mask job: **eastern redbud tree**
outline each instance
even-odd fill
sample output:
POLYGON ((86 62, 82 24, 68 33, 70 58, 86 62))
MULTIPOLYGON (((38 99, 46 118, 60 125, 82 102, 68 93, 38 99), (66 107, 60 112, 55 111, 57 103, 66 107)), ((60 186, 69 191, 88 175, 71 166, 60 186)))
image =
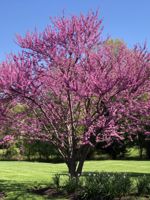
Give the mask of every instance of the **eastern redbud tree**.
POLYGON ((129 49, 123 44, 118 45, 117 49, 103 41, 101 36, 102 30, 102 21, 98 19, 98 13, 90 13, 86 16, 80 15, 79 17, 75 16, 68 18, 63 17, 52 19, 51 24, 45 28, 43 32, 39 33, 36 31, 32 33, 27 33, 25 37, 17 36, 18 43, 23 49, 21 53, 17 55, 11 55, 5 62, 1 63, 0 70, 0 99, 7 102, 12 105, 22 104, 26 107, 25 111, 20 112, 13 118, 15 126, 18 130, 19 134, 30 139, 34 138, 51 142, 57 148, 67 165, 69 173, 72 177, 81 174, 84 162, 91 147, 98 142, 102 142, 106 145, 111 144, 114 138, 118 140, 123 140, 125 132, 129 132, 131 137, 136 134, 137 130, 142 129, 140 125, 141 121, 138 114, 140 106, 143 105, 141 112, 147 114, 149 110, 148 98, 146 102, 142 96, 149 93, 150 65, 149 59, 150 55, 144 48, 136 47, 133 49, 129 49))

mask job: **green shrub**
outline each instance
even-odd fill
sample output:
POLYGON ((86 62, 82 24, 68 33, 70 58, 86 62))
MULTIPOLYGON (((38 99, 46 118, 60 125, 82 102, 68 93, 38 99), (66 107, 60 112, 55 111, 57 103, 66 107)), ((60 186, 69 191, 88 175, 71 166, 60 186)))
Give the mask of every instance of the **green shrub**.
POLYGON ((20 144, 22 151, 21 151, 23 156, 28 160, 32 160, 45 161, 51 161, 49 160, 53 159, 59 160, 60 159, 60 155, 59 157, 58 152, 56 148, 48 142, 44 141, 35 140, 33 141, 24 140, 23 139, 22 144, 20 144))
POLYGON ((18 148, 17 148, 15 144, 13 145, 11 145, 6 151, 4 157, 4 159, 9 160, 16 160, 20 159, 21 155, 20 157, 20 152, 18 148))
MULTIPOLYGON (((87 200, 87 199, 89 200, 93 200, 91 199, 95 200, 100 199, 100 197, 102 194, 102 189, 103 189, 99 178, 100 178, 100 174, 95 173, 93 174, 94 173, 89 173, 85 178, 85 183, 83 191, 81 192, 80 199, 87 200)), ((101 177, 103 180, 103 176, 101 176, 101 177)))
POLYGON ((55 188, 56 186, 57 191, 60 187, 60 176, 61 175, 57 174, 52 178, 52 181, 55 188))
POLYGON ((111 200, 117 197, 121 198, 123 196, 127 195, 131 190, 131 182, 130 178, 127 174, 121 173, 120 174, 116 173, 91 173, 85 177, 85 183, 82 193, 81 191, 80 198, 78 199, 87 200, 111 200))
POLYGON ((116 173, 113 175, 112 182, 112 188, 114 196, 121 198, 121 197, 129 194, 131 190, 132 186, 132 183, 130 178, 129 175, 128 175, 125 173, 122 174, 116 173))
POLYGON ((138 195, 141 195, 146 194, 144 195, 149 194, 150 196, 150 177, 144 175, 143 177, 139 177, 137 181, 137 191, 138 195))
POLYGON ((64 188, 68 194, 70 194, 76 192, 80 189, 82 188, 82 184, 83 184, 81 180, 78 178, 70 178, 67 180, 66 181, 64 185, 64 188))

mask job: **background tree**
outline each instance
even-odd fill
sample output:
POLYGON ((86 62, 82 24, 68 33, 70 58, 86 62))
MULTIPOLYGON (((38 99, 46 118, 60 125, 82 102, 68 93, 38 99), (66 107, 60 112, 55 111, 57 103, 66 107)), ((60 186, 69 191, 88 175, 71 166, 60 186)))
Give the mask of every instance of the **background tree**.
MULTIPOLYGON (((12 104, 18 104, 19 102, 26 105, 28 111, 19 113, 15 118, 15 125, 23 136, 30 138, 37 138, 44 141, 50 141, 59 151, 67 165, 71 176, 76 176, 82 172, 83 165, 90 148, 98 142, 104 142, 105 146, 110 145, 115 137, 116 140, 123 140, 123 134, 130 130, 130 136, 136 134, 139 124, 124 116, 130 116, 129 109, 138 102, 137 109, 140 104, 139 96, 145 93, 149 92, 149 85, 150 71, 149 54, 144 49, 138 48, 130 50, 122 43, 118 48, 117 54, 114 54, 114 48, 101 40, 101 34, 102 30, 101 25, 102 21, 98 19, 98 14, 90 13, 86 16, 80 15, 79 17, 73 16, 70 18, 59 18, 53 19, 51 24, 41 33, 36 32, 32 33, 27 33, 25 37, 18 36, 18 43, 24 50, 18 55, 13 55, 0 65, 0 78, 1 100, 6 100, 12 104)), ((146 104, 145 109, 148 109, 146 104)))

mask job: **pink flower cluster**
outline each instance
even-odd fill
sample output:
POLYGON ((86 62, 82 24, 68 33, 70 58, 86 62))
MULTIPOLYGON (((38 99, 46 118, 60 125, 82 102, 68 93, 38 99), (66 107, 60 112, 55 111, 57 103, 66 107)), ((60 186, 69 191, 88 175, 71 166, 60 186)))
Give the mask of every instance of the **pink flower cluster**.
POLYGON ((14 142, 14 136, 10 135, 7 135, 3 137, 0 141, 0 145, 6 145, 14 142))

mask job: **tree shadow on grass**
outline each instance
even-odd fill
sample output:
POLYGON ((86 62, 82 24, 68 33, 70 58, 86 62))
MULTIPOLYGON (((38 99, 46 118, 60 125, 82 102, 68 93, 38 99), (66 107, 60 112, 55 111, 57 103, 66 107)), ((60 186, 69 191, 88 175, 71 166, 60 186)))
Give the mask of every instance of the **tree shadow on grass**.
POLYGON ((93 172, 89 171, 90 172, 87 171, 85 172, 83 172, 82 175, 83 177, 89 175, 89 174, 100 173, 98 174, 103 173, 109 173, 111 175, 112 174, 113 176, 114 172, 116 175, 116 173, 122 175, 120 174, 124 174, 124 173, 130 176, 131 177, 136 178, 137 176, 137 178, 141 176, 145 176, 150 177, 150 172, 145 173, 131 172, 125 172, 121 171, 123 172, 118 172, 117 171, 115 172, 116 171, 112 172, 100 171, 102 172, 97 171, 93 172))
POLYGON ((150 177, 150 173, 141 173, 131 172, 127 172, 127 174, 128 174, 132 177, 137 177, 144 176, 144 175, 148 177, 150 177))
POLYGON ((33 193, 30 192, 29 189, 37 185, 37 183, 31 182, 19 182, 19 183, 14 181, 8 180, 0 180, 0 192, 3 192, 5 197, 6 197, 7 200, 35 200, 39 199, 38 196, 33 193))

